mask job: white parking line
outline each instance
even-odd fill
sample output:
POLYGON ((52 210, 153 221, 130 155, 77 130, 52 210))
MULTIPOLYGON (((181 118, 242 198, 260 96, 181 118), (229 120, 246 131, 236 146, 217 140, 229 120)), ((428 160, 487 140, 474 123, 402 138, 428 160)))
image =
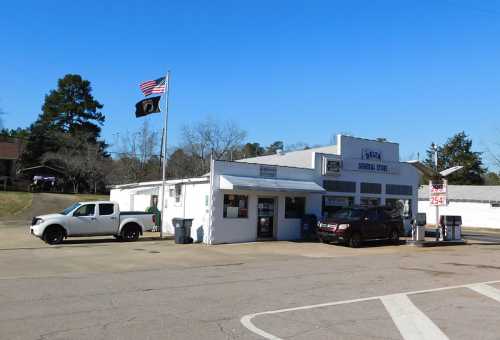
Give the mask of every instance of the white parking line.
POLYGON ((474 285, 469 285, 468 288, 497 301, 500 302, 500 290, 497 289, 493 287, 489 286, 485 284, 472 284, 474 285))
MULTIPOLYGON (((240 320, 244 327, 245 327, 252 332, 264 338, 269 339, 276 340, 280 338, 257 327, 252 323, 252 319, 259 316, 266 315, 275 314, 326 307, 361 302, 375 300, 382 300, 389 296, 393 296, 394 294, 378 296, 364 298, 340 301, 330 302, 319 304, 296 307, 260 312, 243 316, 240 320)), ((473 289, 479 287, 477 291, 494 299, 500 301, 500 295, 496 295, 500 292, 494 288, 486 285, 496 283, 500 283, 500 280, 490 281, 471 284, 460 285, 443 287, 431 289, 412 291, 395 295, 411 295, 441 291, 460 288, 468 288, 473 289), (492 292, 489 288, 494 289, 497 293, 490 293, 492 292), (478 290, 489 292, 484 294, 478 290), (485 286, 489 289, 486 289, 482 286, 485 286)), ((447 339, 446 335, 442 334, 445 337, 437 337, 437 339, 447 339)), ((424 314, 414 306, 413 306, 418 312, 424 314)), ((406 338, 403 334, 404 339, 414 339, 410 337, 406 338)), ((423 337, 426 338, 433 338, 431 337, 423 337)))
POLYGON ((445 340, 449 338, 421 311, 411 302, 407 295, 403 294, 396 294, 385 296, 380 298, 392 319, 405 340, 417 340, 424 339, 445 340))

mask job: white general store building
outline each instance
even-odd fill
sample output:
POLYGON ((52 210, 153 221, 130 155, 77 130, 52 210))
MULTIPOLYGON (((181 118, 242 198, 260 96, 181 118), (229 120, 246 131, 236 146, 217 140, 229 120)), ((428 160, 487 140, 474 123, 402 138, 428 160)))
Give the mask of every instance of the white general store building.
MULTIPOLYGON (((162 223, 164 228, 170 233, 174 233, 173 218, 193 218, 191 236, 195 241, 211 244, 255 241, 261 239, 292 240, 301 238, 301 217, 305 214, 313 214, 319 217, 350 205, 382 205, 397 204, 401 206, 407 225, 417 211, 417 199, 420 174, 411 164, 399 161, 399 145, 395 143, 338 135, 336 145, 322 147, 239 160, 235 162, 215 160, 211 162, 210 173, 203 177, 167 181, 162 223)), ((161 181, 116 186, 111 191, 111 200, 118 201, 122 210, 145 210, 148 206, 152 195, 158 195, 161 203, 161 181)))

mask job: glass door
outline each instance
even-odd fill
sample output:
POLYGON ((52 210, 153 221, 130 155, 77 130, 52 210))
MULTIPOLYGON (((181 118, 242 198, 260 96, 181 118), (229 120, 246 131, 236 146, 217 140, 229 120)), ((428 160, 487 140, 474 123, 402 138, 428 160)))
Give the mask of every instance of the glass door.
POLYGON ((274 235, 274 225, 275 203, 275 198, 258 198, 257 221, 257 234, 258 238, 272 238, 274 235))

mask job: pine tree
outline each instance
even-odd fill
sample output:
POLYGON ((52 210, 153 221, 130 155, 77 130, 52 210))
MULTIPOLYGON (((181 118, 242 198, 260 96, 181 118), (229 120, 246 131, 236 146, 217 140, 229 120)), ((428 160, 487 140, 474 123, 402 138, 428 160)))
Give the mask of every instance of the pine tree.
MULTIPOLYGON (((438 157, 438 172, 454 166, 462 165, 464 168, 448 177, 449 184, 468 185, 480 185, 484 184, 484 175, 487 171, 482 162, 482 153, 472 151, 472 140, 463 131, 452 136, 444 145, 437 147, 438 157)), ((424 163, 428 166, 434 168, 433 151, 431 147, 427 151, 427 157, 424 163)))
POLYGON ((101 126, 105 122, 105 117, 101 111, 103 105, 93 98, 90 82, 75 74, 69 74, 58 80, 57 89, 51 91, 45 98, 41 113, 38 118, 30 127, 30 135, 22 159, 23 166, 37 165, 44 154, 50 152, 54 153, 63 147, 68 135, 75 137, 85 136, 88 143, 100 145, 100 150, 104 152, 105 144, 99 141, 101 126))

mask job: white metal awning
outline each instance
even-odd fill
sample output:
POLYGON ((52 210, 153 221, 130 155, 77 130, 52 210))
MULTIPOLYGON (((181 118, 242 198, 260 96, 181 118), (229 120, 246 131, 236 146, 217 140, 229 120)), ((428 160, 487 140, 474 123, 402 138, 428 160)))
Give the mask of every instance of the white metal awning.
POLYGON ((290 180, 249 177, 245 177, 225 175, 220 175, 220 188, 226 190, 242 190, 263 191, 286 192, 298 192, 321 193, 325 192, 326 190, 315 182, 309 181, 290 180))
POLYGON ((158 195, 159 193, 159 187, 140 187, 132 190, 132 193, 135 195, 158 195))

